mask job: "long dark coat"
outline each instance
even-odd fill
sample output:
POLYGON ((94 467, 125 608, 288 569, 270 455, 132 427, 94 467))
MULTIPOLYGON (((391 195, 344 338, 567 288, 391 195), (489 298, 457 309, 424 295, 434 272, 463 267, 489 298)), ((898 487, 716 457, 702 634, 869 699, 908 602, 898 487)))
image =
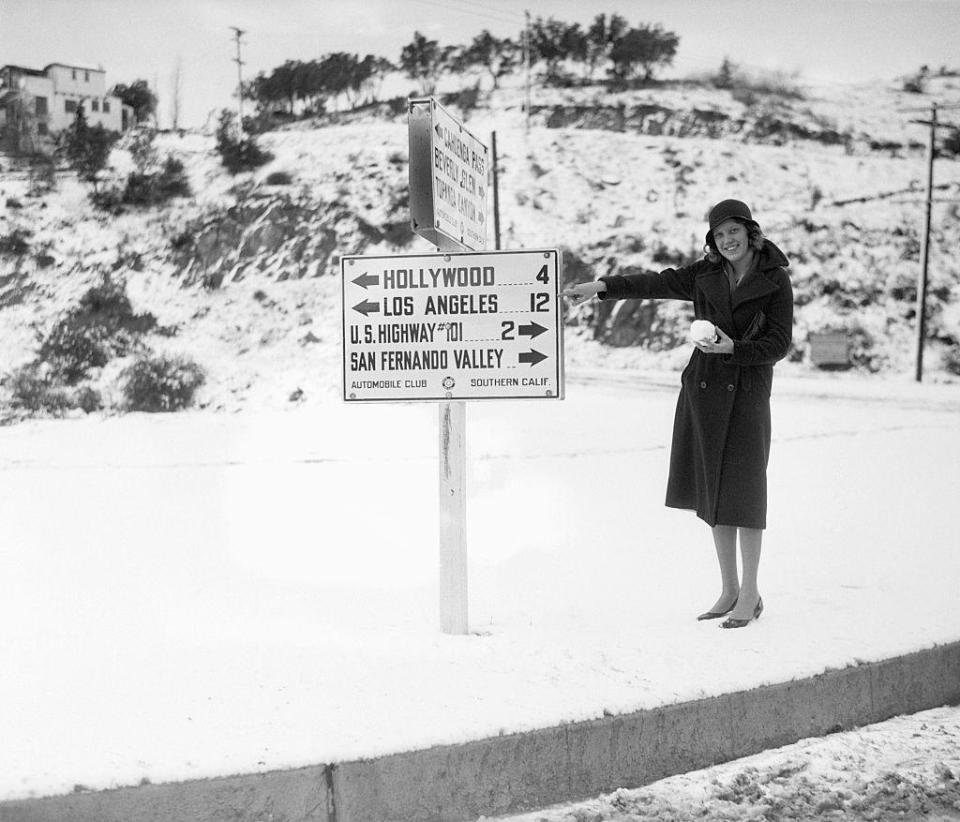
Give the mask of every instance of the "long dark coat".
POLYGON ((675 415, 666 503, 670 507, 694 510, 707 524, 766 528, 767 494, 766 474, 771 438, 770 399, 774 363, 786 356, 792 340, 793 296, 784 253, 766 239, 755 266, 732 292, 721 263, 701 260, 687 267, 663 271, 601 278, 607 288, 601 299, 678 299, 692 301, 696 318, 712 321, 735 341, 731 355, 705 354, 696 348, 681 376, 681 388, 675 415))

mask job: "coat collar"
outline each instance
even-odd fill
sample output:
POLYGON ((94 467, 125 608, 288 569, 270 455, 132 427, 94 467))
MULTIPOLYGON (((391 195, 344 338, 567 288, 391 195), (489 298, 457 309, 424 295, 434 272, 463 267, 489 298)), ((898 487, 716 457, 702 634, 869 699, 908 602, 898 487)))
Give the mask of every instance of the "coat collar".
POLYGON ((761 249, 755 270, 741 282, 731 295, 732 308, 736 308, 740 304, 766 295, 775 292, 779 287, 774 279, 769 275, 772 271, 789 265, 787 258, 779 248, 770 241, 765 239, 761 249))
POLYGON ((780 249, 768 240, 764 240, 764 245, 760 252, 756 267, 731 294, 727 276, 719 262, 706 267, 697 277, 699 287, 716 312, 721 326, 726 329, 733 329, 733 309, 745 302, 764 296, 777 290, 778 286, 768 272, 789 265, 788 260, 780 249))

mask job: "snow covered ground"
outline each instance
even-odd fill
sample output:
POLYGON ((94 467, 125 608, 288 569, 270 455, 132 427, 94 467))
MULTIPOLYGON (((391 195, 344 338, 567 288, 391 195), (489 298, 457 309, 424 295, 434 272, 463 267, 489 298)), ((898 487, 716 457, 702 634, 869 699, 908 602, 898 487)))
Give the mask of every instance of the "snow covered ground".
POLYGON ((277 411, 100 417, 28 422, 0 430, 0 658, 0 799, 254 771, 355 758, 582 720, 773 683, 960 640, 955 594, 960 571, 955 506, 960 494, 960 394, 956 385, 848 376, 781 376, 774 383, 770 516, 760 580, 766 609, 760 622, 732 633, 693 618, 717 597, 717 573, 708 531, 694 516, 662 507, 677 373, 571 370, 566 400, 472 402, 467 413, 470 635, 440 634, 437 613, 437 409, 433 404, 358 406, 329 401, 277 411))
POLYGON ((639 822, 643 820, 741 820, 748 818, 803 820, 814 818, 854 820, 960 820, 960 708, 946 707, 900 717, 853 731, 800 742, 721 765, 664 779, 638 790, 620 790, 592 801, 568 804, 528 814, 497 818, 502 822, 639 822))
MULTIPOLYGON (((814 374, 807 363, 781 363, 775 385, 770 517, 760 578, 766 609, 760 622, 732 633, 692 618, 717 598, 717 577, 708 531, 695 517, 662 507, 678 368, 688 353, 598 347, 586 329, 567 327, 568 396, 564 401, 474 403, 468 408, 470 635, 440 634, 437 613, 437 410, 433 405, 345 406, 336 397, 340 292, 336 275, 279 281, 271 268, 213 291, 184 288, 170 257, 170 234, 202 207, 234 203, 241 188, 221 170, 207 137, 159 139, 185 160, 197 197, 164 213, 86 214, 87 190, 67 178, 42 204, 24 196, 26 181, 5 178, 0 194, 23 200, 23 209, 4 212, 3 234, 22 226, 55 264, 6 279, 0 333, 4 372, 33 358, 39 337, 102 273, 122 264, 133 305, 179 331, 166 342, 173 353, 187 352, 209 370, 198 410, 173 416, 94 416, 0 427, 0 799, 258 771, 355 758, 583 720, 778 682, 960 639, 956 600, 960 556, 954 511, 960 492, 960 384, 949 381, 931 346, 928 385, 909 382, 912 330, 900 298, 859 307, 852 317, 867 326, 888 363, 882 375, 814 374)), ((507 95, 469 119, 476 134, 499 134, 504 247, 572 246, 592 261, 647 264, 654 249, 698 249, 705 205, 737 191, 761 212, 770 235, 796 251, 798 282, 814 273, 835 276, 857 294, 858 279, 915 277, 914 253, 901 238, 917 234, 920 221, 919 193, 922 159, 804 144, 779 146, 524 126, 507 95)), ((264 137, 276 159, 250 178, 261 187, 271 172, 288 171, 313 203, 343 203, 375 226, 388 224, 406 181, 407 128, 399 120, 280 132, 264 137)), ((709 772, 707 785, 678 777, 651 802, 622 792, 602 805, 560 809, 552 819, 636 818, 647 809, 684 819, 680 785, 716 795, 712 808, 742 819, 738 798, 795 786, 831 765, 836 748, 804 771, 790 750, 709 772)), ((848 98, 811 101, 812 113, 881 139, 921 139, 922 129, 904 132, 900 93, 865 89, 848 98)), ((896 768, 908 780, 921 771, 951 789, 936 746, 956 742, 956 714, 936 711, 916 750, 917 768, 896 768)), ((937 206, 931 284, 956 288, 948 250, 957 228, 953 212, 937 206)), ((917 728, 904 718, 862 738, 891 752, 917 728)), ((911 790, 885 777, 891 758, 842 791, 911 790)), ((797 339, 837 318, 813 302, 798 315, 797 339)), ((937 165, 938 183, 956 188, 960 165, 937 165)), ((958 317, 953 299, 935 319, 949 329, 958 317)), ((337 252, 356 252, 348 232, 337 252)))

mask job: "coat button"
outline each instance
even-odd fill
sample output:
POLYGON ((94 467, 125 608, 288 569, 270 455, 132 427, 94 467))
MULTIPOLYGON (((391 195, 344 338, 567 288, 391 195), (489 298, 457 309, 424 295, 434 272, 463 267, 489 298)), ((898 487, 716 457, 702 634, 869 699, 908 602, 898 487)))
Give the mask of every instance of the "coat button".
POLYGON ((700 387, 701 389, 705 389, 707 387, 707 383, 705 381, 701 381, 700 383, 700 387))
POLYGON ((727 389, 727 390, 732 392, 734 390, 735 386, 732 384, 728 384, 727 389))

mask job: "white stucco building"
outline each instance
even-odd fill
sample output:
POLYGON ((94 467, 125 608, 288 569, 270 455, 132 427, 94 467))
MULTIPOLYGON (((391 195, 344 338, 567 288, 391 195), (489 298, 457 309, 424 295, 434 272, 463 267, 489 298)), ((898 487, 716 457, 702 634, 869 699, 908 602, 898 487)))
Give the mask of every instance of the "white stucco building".
POLYGON ((73 122, 79 105, 83 105, 87 120, 90 125, 102 124, 108 130, 121 131, 133 124, 133 110, 107 92, 105 70, 54 63, 41 70, 7 64, 0 69, 0 129, 14 122, 21 111, 34 116, 37 135, 41 138, 61 131, 73 122))

